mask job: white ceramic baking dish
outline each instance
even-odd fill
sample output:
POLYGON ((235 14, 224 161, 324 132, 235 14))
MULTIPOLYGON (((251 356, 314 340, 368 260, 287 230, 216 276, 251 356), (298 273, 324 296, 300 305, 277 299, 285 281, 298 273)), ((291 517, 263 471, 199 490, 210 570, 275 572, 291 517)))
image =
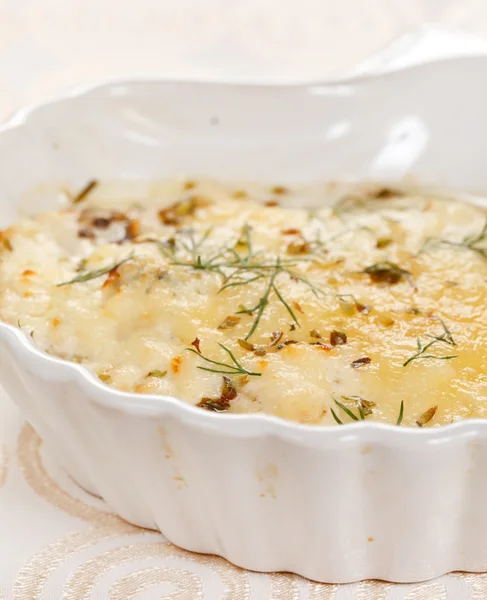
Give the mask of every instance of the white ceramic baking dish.
MULTIPOLYGON (((239 566, 258 571, 289 571, 323 582, 349 582, 370 577, 403 582, 427 579, 452 570, 487 571, 487 421, 471 420, 437 429, 416 430, 370 423, 321 428, 294 424, 264 415, 233 416, 202 411, 170 397, 140 396, 109 389, 82 367, 42 354, 20 330, 0 323, 0 374, 2 383, 69 472, 85 488, 103 497, 113 510, 132 523, 161 530, 171 542, 189 550, 220 555, 239 566)), ((310 86, 258 86, 161 82, 112 84, 79 92, 15 117, 0 133, 1 226, 14 221, 21 203, 36 211, 52 207, 54 181, 78 188, 91 178, 151 180, 184 175, 237 179, 255 178, 286 184, 332 178, 398 179, 410 173, 428 182, 473 190, 487 190, 487 57, 452 59, 363 78, 310 86)))

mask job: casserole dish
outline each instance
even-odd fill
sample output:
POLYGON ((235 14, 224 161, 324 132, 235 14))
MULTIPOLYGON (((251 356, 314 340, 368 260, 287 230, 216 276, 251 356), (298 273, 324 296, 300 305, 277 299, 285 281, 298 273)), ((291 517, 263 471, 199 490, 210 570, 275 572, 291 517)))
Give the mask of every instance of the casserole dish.
MULTIPOLYGON (((100 495, 123 518, 142 527, 160 529, 171 542, 188 550, 220 555, 241 567, 261 571, 290 571, 322 582, 348 582, 369 578, 406 582, 427 579, 452 570, 482 571, 487 568, 485 503, 487 499, 487 422, 473 419, 436 429, 405 429, 374 423, 356 423, 345 427, 323 428, 289 423, 270 416, 217 414, 202 411, 170 397, 140 396, 107 388, 82 367, 44 354, 18 328, 0 324, 0 371, 3 385, 75 480, 90 492, 100 495)), ((252 178, 289 184, 329 179, 401 179, 411 173, 425 182, 477 192, 487 189, 487 177, 481 158, 487 150, 487 124, 480 117, 487 100, 486 57, 447 60, 375 76, 307 86, 256 86, 159 82, 117 83, 83 91, 16 117, 1 132, 2 227, 14 221, 19 208, 37 211, 51 209, 61 185, 79 189, 88 179, 153 181, 160 178, 191 175, 239 180, 252 178)))

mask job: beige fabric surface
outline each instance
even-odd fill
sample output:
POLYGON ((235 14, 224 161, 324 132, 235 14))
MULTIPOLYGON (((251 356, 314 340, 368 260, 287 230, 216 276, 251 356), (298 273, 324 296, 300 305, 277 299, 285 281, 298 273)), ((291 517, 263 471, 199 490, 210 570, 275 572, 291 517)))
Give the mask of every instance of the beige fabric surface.
MULTIPOLYGON (((312 80, 349 70, 403 32, 427 21, 487 36, 487 3, 483 0, 253 0, 0 0, 0 118, 6 118, 15 108, 44 99, 74 85, 127 76, 166 76, 174 78, 269 80, 312 80)), ((290 575, 260 575, 239 570, 219 558, 194 555, 171 546, 161 535, 132 527, 108 512, 102 501, 83 492, 57 467, 36 434, 24 421, 5 393, 0 393, 0 600, 353 600, 478 600, 487 598, 487 574, 452 574, 431 582, 409 585, 393 585, 369 581, 352 586, 318 585, 290 575)))

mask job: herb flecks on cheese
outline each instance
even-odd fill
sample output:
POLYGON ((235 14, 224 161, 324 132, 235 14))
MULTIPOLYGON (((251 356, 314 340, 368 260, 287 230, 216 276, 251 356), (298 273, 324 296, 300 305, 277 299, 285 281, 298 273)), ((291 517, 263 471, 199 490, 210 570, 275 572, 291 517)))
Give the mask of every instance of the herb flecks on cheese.
POLYGON ((136 393, 172 395, 208 411, 236 413, 263 412, 304 423, 341 425, 369 419, 414 427, 432 427, 464 418, 487 416, 487 222, 485 209, 452 199, 369 184, 350 186, 329 185, 295 189, 278 185, 232 185, 190 180, 156 186, 150 195, 116 194, 108 185, 92 181, 70 199, 69 206, 18 222, 0 234, 0 318, 32 334, 33 342, 48 353, 85 365, 105 384, 136 393))

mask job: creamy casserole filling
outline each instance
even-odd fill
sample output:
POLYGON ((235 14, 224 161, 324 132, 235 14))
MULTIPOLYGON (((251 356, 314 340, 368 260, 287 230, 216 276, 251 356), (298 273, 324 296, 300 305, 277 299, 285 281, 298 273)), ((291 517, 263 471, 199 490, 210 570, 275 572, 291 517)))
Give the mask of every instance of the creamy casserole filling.
POLYGON ((366 183, 347 190, 336 185, 291 189, 250 185, 239 189, 210 181, 167 183, 145 198, 115 198, 94 182, 62 209, 22 220, 1 233, 0 318, 32 334, 33 342, 46 352, 87 366, 105 383, 124 391, 175 396, 209 411, 237 413, 262 412, 309 424, 339 424, 364 419, 415 426, 431 426, 487 414, 487 222, 484 208, 427 193, 407 192, 366 183))

